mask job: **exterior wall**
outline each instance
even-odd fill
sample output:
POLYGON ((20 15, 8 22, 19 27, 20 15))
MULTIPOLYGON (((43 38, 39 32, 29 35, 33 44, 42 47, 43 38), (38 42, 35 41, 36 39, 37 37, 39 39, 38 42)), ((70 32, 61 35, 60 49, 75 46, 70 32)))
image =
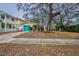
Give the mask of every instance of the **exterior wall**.
MULTIPOLYGON (((1 28, 1 22, 0 24, 0 30, 1 28)), ((1 21, 1 17, 0 15, 0 19, 1 21)))
POLYGON ((1 23, 0 25, 0 30, 1 28, 1 23))
POLYGON ((17 31, 17 21, 14 17, 13 21, 11 21, 12 25, 12 31, 17 31))
POLYGON ((18 30, 21 31, 22 27, 24 23, 25 22, 20 19, 16 19, 18 20, 16 21, 18 30))
POLYGON ((11 23, 11 18, 13 17, 7 16, 6 17, 6 23, 12 24, 11 23), (9 18, 8 19, 8 17, 9 17, 9 18))
MULTIPOLYGON (((0 32, 2 32, 6 29, 3 29, 1 25, 2 25, 0 22, 0 32)), ((5 19, 1 19, 1 15, 2 15, 0 11, 0 20, 3 22, 5 22, 5 19)))
POLYGON ((0 31, 3 32, 16 31, 18 31, 21 26, 22 28, 22 24, 25 22, 21 20, 22 19, 16 18, 5 13, 0 11, 0 20, 2 20, 3 23, 0 23, 0 31), (4 25, 4 28, 2 28, 2 25, 4 25), (3 18, 1 18, 2 16, 1 15, 3 15, 3 18))
POLYGON ((0 23, 0 30, 4 32, 4 31, 7 32, 12 31, 16 31, 16 29, 11 26, 14 26, 12 25, 16 23, 11 23, 14 21, 10 20, 13 18, 11 16, 3 15, 6 17, 3 19, 1 19, 1 14, 0 17, 1 21, 2 20, 5 25, 4 24, 5 28, 2 28, 0 23), (10 18, 7 18, 8 17, 10 18))

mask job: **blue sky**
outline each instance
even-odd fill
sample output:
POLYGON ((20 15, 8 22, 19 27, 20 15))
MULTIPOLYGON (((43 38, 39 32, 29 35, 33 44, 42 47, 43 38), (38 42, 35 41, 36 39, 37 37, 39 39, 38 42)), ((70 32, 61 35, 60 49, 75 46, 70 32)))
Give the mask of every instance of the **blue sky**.
POLYGON ((17 7, 15 3, 0 3, 0 10, 5 12, 13 16, 18 17, 22 19, 23 19, 22 16, 23 16, 23 12, 21 11, 19 11, 18 12, 17 7))
MULTIPOLYGON (((16 3, 0 3, 0 10, 5 12, 15 17, 19 17, 19 18, 23 19, 23 11, 18 11, 17 8, 16 3)), ((29 17, 32 18, 31 14, 29 17)), ((76 19, 72 19, 75 21, 76 21, 76 19)))

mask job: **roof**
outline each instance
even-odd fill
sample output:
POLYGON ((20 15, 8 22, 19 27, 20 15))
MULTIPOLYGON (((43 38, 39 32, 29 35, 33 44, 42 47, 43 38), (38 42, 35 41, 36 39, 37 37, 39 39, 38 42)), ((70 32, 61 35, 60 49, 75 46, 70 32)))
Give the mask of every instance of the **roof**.
POLYGON ((20 20, 24 22, 25 22, 25 21, 17 17, 14 18, 20 20))
POLYGON ((14 18, 17 19, 21 20, 21 21, 25 22, 25 21, 17 17, 15 17, 5 12, 0 10, 0 13, 1 11, 3 15, 4 14, 14 18))
POLYGON ((25 22, 25 24, 32 24, 37 25, 37 23, 31 22, 25 22))
POLYGON ((7 16, 13 17, 13 16, 5 12, 0 10, 1 13, 2 11, 2 14, 9 15, 7 16))

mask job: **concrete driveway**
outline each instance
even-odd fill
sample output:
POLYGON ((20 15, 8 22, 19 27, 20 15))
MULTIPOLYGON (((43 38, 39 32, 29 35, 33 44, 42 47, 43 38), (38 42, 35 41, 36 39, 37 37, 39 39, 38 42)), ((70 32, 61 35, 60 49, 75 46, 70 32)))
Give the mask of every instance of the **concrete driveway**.
POLYGON ((12 38, 14 37, 23 33, 24 32, 14 32, 16 33, 11 33, 0 35, 0 43, 9 43, 22 44, 47 44, 60 45, 79 45, 79 40, 71 39, 72 40, 68 39, 44 39, 38 38, 40 39, 35 38, 37 39, 33 38, 12 38))
POLYGON ((9 33, 1 35, 0 36, 0 43, 6 43, 15 39, 12 38, 14 37, 23 33, 24 32, 15 32, 13 33, 9 33))

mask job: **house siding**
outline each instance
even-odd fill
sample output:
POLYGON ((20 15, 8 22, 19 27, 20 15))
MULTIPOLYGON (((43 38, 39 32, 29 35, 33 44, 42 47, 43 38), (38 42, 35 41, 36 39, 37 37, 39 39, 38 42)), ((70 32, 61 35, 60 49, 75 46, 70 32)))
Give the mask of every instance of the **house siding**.
POLYGON ((18 31, 19 27, 20 26, 21 22, 19 22, 20 20, 19 18, 17 18, 0 11, 0 19, 3 23, 0 23, 0 32, 10 32, 10 31, 18 31), (3 14, 3 18, 1 18, 3 14), (3 25, 3 27, 1 25, 3 25), (3 28, 4 27, 4 28, 3 28))

